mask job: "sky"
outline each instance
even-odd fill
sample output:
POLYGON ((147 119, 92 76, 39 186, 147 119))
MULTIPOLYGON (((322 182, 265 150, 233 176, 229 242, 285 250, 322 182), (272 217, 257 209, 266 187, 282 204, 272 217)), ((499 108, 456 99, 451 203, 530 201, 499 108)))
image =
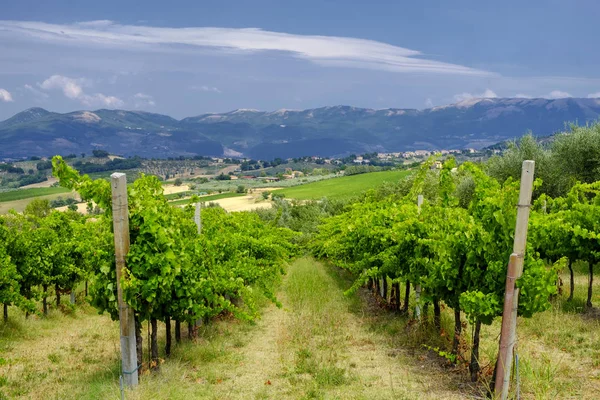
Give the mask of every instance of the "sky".
POLYGON ((242 108, 263 110, 300 109, 337 105, 377 108, 424 108, 453 103, 475 97, 600 97, 600 55, 597 31, 600 2, 593 0, 539 0, 494 2, 463 0, 446 1, 320 0, 289 1, 255 0, 184 1, 70 0, 1 0, 0 25, 0 121, 32 106, 60 112, 114 108, 162 113, 178 118, 242 108))

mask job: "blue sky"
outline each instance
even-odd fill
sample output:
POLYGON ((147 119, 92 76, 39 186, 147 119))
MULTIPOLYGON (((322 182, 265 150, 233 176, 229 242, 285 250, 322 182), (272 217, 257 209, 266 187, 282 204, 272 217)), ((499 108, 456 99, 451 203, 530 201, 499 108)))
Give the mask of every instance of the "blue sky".
POLYGON ((120 108, 165 113, 177 118, 240 108, 271 110, 283 108, 298 109, 341 104, 375 108, 422 108, 456 102, 473 97, 600 97, 600 55, 596 29, 600 3, 592 0, 540 0, 491 2, 473 1, 302 1, 154 1, 56 1, 3 0, 0 16, 0 120, 33 105, 60 112, 83 109, 120 108))

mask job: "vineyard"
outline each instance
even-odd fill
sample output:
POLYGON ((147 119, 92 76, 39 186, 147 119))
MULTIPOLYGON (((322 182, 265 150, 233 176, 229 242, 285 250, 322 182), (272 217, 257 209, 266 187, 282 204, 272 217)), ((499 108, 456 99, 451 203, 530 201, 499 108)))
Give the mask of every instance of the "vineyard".
MULTIPOLYGON (((190 204, 183 208, 170 206, 157 177, 143 175, 127 188, 130 250, 118 275, 115 258, 114 199, 109 181, 82 176, 57 156, 52 169, 62 186, 97 204, 104 213, 94 216, 29 207, 23 214, 13 213, 0 217, 0 302, 4 304, 4 325, 11 323, 13 313, 34 320, 48 318, 54 309, 69 314, 86 301, 100 313, 119 320, 119 297, 134 314, 136 369, 131 371, 119 366, 116 376, 140 375, 140 390, 123 392, 133 398, 148 398, 160 375, 186 374, 186 366, 176 366, 184 359, 193 366, 192 376, 202 367, 224 376, 229 369, 254 376, 260 381, 248 383, 257 398, 353 398, 357 397, 389 398, 391 392, 404 398, 439 398, 491 396, 505 294, 508 261, 513 251, 520 181, 509 177, 501 182, 475 164, 446 160, 440 170, 433 168, 434 159, 429 160, 411 177, 379 187, 351 201, 278 202, 271 211, 228 213, 217 207, 203 208, 195 222, 195 208, 190 204), (263 361, 247 359, 241 364, 229 359, 215 371, 184 354, 199 354, 193 343, 212 339, 219 344, 227 320, 277 330, 278 340, 269 333, 255 334, 248 340, 234 334, 233 345, 222 345, 232 352, 247 345, 273 365, 288 365, 279 372, 269 371, 268 379, 244 368, 246 362, 259 370, 263 361), (465 382, 464 388, 428 393, 433 388, 417 383, 419 372, 388 362, 383 335, 368 333, 377 327, 393 327, 394 336, 413 337, 412 350, 434 356, 430 379, 447 382, 449 368, 465 382), (369 362, 359 353, 349 351, 360 343, 377 343, 373 356, 391 370, 416 380, 412 383, 392 380, 376 390, 361 369, 369 362), (367 304, 375 317, 359 323, 352 309, 367 304), (282 352, 279 359, 269 358, 270 351, 282 352), (309 254, 320 262, 301 257, 309 254), (148 327, 145 346, 143 327, 148 327), (276 306, 271 309, 261 298, 276 306), (61 298, 71 294, 69 303, 61 298)), ((587 282, 583 307, 571 309, 585 314, 590 323, 579 331, 590 332, 599 327, 594 301, 594 269, 600 249, 600 182, 574 183, 564 194, 551 197, 549 191, 540 191, 544 182, 536 179, 521 277, 517 280, 519 325, 526 325, 556 308, 560 298, 567 297, 563 304, 574 304, 581 296, 580 268, 586 268, 587 282)), ((595 372, 600 361, 600 343, 592 339, 584 345, 592 349, 585 359, 586 367, 595 372)), ((33 395, 5 379, 0 380, 0 398, 33 395)), ((201 378, 214 386, 202 388, 201 397, 219 393, 218 398, 232 397, 219 388, 225 378, 201 378)), ((584 389, 568 386, 562 394, 576 393, 585 398, 594 398, 599 386, 593 384, 584 389)), ((545 398, 552 390, 532 392, 520 387, 518 372, 511 387, 530 398, 545 398)), ((244 388, 230 387, 233 397, 244 398, 244 388)), ((18 370, 18 361, 1 359, 0 368, 7 363, 18 370)), ((374 383, 389 379, 377 370, 374 383)), ((120 391, 112 374, 111 394, 120 391)), ((410 355, 401 355, 397 362, 410 363, 410 355)), ((181 398, 198 392, 182 392, 181 398)))

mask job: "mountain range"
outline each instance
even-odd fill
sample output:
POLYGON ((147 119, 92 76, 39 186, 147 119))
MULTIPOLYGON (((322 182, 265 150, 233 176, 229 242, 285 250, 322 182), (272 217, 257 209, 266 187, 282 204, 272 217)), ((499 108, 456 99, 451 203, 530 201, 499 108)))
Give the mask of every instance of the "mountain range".
POLYGON ((346 106, 334 106, 303 110, 279 110, 272 112, 244 109, 223 113, 210 113, 178 120, 165 115, 138 111, 113 110, 79 111, 62 114, 36 108, 25 110, 0 123, 0 158, 12 158, 74 153, 89 153, 95 149, 102 149, 114 154, 162 158, 186 155, 241 156, 262 159, 284 158, 311 155, 330 156, 377 151, 384 152, 416 150, 479 148, 521 136, 530 131, 539 136, 549 135, 564 129, 566 123, 575 122, 582 124, 597 120, 600 116, 600 99, 582 98, 549 99, 495 98, 473 98, 449 105, 420 110, 412 109, 371 109, 346 106))

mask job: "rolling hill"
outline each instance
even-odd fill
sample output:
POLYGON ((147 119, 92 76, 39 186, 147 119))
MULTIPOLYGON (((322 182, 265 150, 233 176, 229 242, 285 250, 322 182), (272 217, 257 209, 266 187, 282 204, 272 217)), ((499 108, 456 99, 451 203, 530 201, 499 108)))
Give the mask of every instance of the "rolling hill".
POLYGON ((568 122, 588 123, 600 117, 600 99, 567 98, 556 99, 486 98, 466 100, 455 104, 422 110, 410 109, 369 109, 346 106, 325 107, 306 110, 281 110, 270 112, 242 109, 220 114, 205 114, 178 120, 165 115, 136 111, 113 110, 79 111, 63 114, 55 113, 39 108, 28 109, 0 123, 0 158, 17 157, 89 152, 94 149, 105 149, 112 153, 128 156, 167 157, 186 155, 237 155, 262 159, 311 155, 330 156, 371 151, 399 151, 421 149, 479 148, 520 136, 531 130, 535 135, 549 135, 563 129, 568 122))

